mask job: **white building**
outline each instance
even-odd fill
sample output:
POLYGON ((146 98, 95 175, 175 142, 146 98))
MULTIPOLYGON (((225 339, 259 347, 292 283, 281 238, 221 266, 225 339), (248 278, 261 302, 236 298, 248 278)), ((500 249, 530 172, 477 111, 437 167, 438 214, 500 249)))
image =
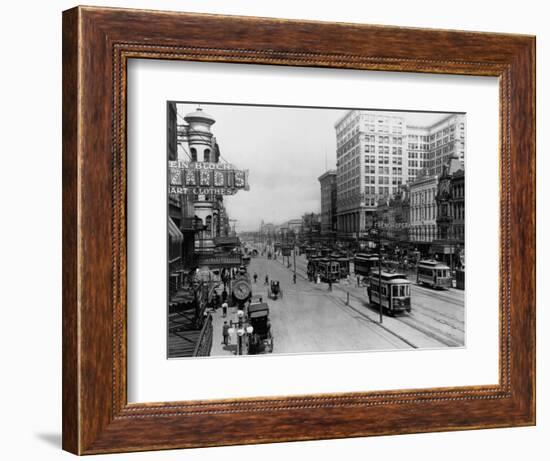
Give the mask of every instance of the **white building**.
POLYGON ((407 164, 404 146, 405 121, 402 116, 391 115, 385 112, 351 110, 335 124, 337 143, 337 226, 340 237, 356 237, 369 226, 379 198, 397 192, 399 185, 407 181, 407 164))
POLYGON ((438 182, 438 176, 434 175, 426 175, 420 174, 417 178, 409 183, 410 191, 409 240, 413 243, 423 244, 428 244, 437 238, 437 207, 436 198, 438 182))

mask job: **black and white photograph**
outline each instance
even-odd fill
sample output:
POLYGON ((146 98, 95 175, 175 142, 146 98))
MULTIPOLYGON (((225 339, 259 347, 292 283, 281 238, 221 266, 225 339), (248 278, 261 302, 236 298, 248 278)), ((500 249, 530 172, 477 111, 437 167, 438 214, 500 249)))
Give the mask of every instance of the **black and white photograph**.
POLYGON ((454 348, 465 347, 465 201, 466 113, 377 110, 372 109, 277 106, 168 101, 167 106, 167 136, 168 358, 231 357, 267 354, 299 354, 454 348))

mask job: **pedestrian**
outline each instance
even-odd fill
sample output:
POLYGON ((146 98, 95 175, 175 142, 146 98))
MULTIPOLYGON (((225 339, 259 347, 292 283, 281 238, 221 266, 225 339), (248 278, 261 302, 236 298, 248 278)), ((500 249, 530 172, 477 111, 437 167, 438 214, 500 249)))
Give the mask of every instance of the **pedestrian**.
POLYGON ((320 275, 318 272, 316 275, 316 283, 319 284, 320 284, 320 275))
POLYGON ((212 302, 212 306, 214 310, 217 310, 220 306, 220 299, 219 295, 217 291, 215 291, 214 294, 212 302))
POLYGON ((267 274, 266 273, 264 285, 268 285, 269 283, 269 278, 267 274))
POLYGON ((257 273, 254 273, 253 275, 254 283, 257 283, 257 279, 258 277, 257 273))
POLYGON ((331 291, 332 291, 332 281, 333 280, 329 279, 328 284, 328 290, 331 291))
POLYGON ((229 326, 227 321, 224 321, 223 327, 222 328, 223 340, 223 344, 227 346, 230 342, 229 331, 229 326))
POLYGON ((294 273, 293 276, 293 283, 296 284, 296 273, 294 273))
POLYGON ((223 302, 222 305, 222 314, 224 318, 227 316, 228 304, 227 302, 223 302))

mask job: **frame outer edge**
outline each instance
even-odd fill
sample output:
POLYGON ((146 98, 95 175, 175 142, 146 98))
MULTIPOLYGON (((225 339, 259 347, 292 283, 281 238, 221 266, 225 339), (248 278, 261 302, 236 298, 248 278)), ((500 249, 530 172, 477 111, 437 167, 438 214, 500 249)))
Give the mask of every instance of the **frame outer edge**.
MULTIPOLYGON (((63 13, 63 322, 63 449, 76 454, 107 453, 112 452, 302 440, 416 432, 430 432, 441 429, 420 425, 408 429, 367 432, 362 429, 349 432, 334 433, 312 426, 308 431, 290 436, 283 430, 279 436, 267 437, 261 434, 251 438, 208 440, 212 425, 208 415, 183 416, 175 414, 170 437, 179 436, 178 431, 190 427, 200 433, 202 438, 195 436, 181 442, 157 444, 143 441, 130 422, 117 416, 114 401, 106 399, 105 383, 112 377, 105 374, 105 352, 115 344, 107 346, 106 335, 112 327, 105 318, 100 319, 99 314, 107 312, 104 303, 108 288, 101 286, 99 303, 96 296, 98 288, 84 278, 90 262, 95 262, 104 282, 109 272, 103 260, 99 261, 92 245, 102 236, 92 236, 85 225, 90 217, 102 215, 89 197, 104 199, 105 186, 112 183, 99 175, 106 173, 104 158, 99 166, 87 156, 106 151, 104 141, 96 144, 86 138, 96 127, 87 123, 98 120, 106 126, 105 107, 97 108, 93 103, 99 92, 87 89, 91 80, 98 79, 104 90, 108 89, 97 72, 102 57, 111 69, 110 56, 104 55, 117 40, 111 29, 121 32, 120 21, 111 22, 113 16, 123 15, 124 10, 107 11, 78 7, 63 13), (88 176, 88 168, 93 164, 99 169, 92 171, 95 179, 101 180, 96 189, 88 176), (87 327, 97 326, 102 331, 93 332, 87 327), (88 40, 95 40, 92 47, 88 49, 88 40), (137 444, 131 444, 129 438, 136 438, 137 444)), ((476 423, 460 420, 442 429, 456 430, 527 425, 534 422, 534 318, 522 317, 512 325, 527 340, 523 346, 512 348, 522 354, 513 361, 515 398, 506 409, 511 412, 510 419, 476 423), (520 391, 527 384, 527 393, 520 391)), ((513 173, 522 173, 518 180, 525 188, 516 213, 525 218, 530 227, 534 222, 534 191, 533 182, 535 169, 534 150, 534 78, 523 75, 519 98, 526 105, 523 136, 520 141, 513 136, 522 134, 514 125, 512 136, 512 157, 513 173), (524 148, 520 160, 518 145, 524 148)), ((521 55, 520 71, 531 72, 534 67, 534 40, 509 38, 514 41, 513 50, 521 55)), ((534 258, 534 228, 522 231, 525 241, 512 246, 512 251, 526 250, 523 261, 533 262, 534 258)), ((147 421, 139 416, 131 422, 138 422, 143 434, 160 425, 159 415, 147 421)), ((342 411, 323 407, 315 410, 322 418, 341 418, 342 411)), ((469 404, 473 416, 488 407, 489 401, 479 400, 480 405, 469 404)), ((534 286, 534 269, 523 274, 521 278, 530 287, 534 286)), ((514 312, 514 317, 534 296, 531 292, 514 312)), ((355 411, 356 421, 346 425, 352 430, 352 424, 362 424, 362 413, 355 411)), ((231 17, 230 30, 236 31, 239 21, 231 17)), ((305 423, 310 416, 310 410, 303 408, 301 413, 305 423)), ((217 421, 228 420, 234 423, 230 415, 217 415, 217 421)), ((518 55, 501 57, 508 58, 518 66, 518 55)), ((288 25, 300 25, 300 21, 288 21, 288 25)), ((517 190, 512 186, 512 196, 517 198, 517 190)), ((102 223, 101 231, 105 233, 106 223, 102 223)), ((526 306, 530 314, 535 306, 526 306)), ((288 411, 284 418, 294 418, 288 411)))
POLYGON ((78 273, 79 257, 78 252, 79 154, 79 115, 80 95, 79 74, 80 12, 77 7, 63 12, 62 17, 62 263, 62 380, 62 449, 75 454, 80 454, 80 372, 78 320, 79 316, 79 290, 78 273))

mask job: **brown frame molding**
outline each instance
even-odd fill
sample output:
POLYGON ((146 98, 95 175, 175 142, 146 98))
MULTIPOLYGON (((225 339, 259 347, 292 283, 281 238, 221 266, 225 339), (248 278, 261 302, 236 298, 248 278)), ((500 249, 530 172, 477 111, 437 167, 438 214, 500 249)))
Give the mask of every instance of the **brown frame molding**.
POLYGON ((63 12, 63 449, 78 454, 85 454, 346 437, 531 425, 535 424, 535 37, 527 36, 229 16, 86 7, 79 7, 63 12), (500 381, 498 385, 393 391, 139 404, 126 403, 126 63, 131 58, 184 60, 493 76, 500 79, 500 251, 500 381))

